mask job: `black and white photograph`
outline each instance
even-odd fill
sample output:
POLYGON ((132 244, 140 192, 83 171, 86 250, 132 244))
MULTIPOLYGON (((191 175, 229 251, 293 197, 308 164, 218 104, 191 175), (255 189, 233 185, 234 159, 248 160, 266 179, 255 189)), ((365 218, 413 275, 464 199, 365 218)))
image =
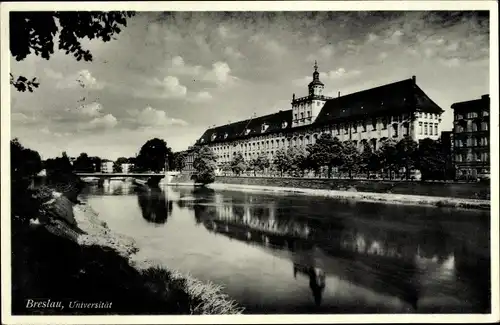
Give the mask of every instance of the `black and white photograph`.
POLYGON ((185 316, 180 323, 204 322, 192 316, 234 316, 234 322, 372 322, 383 315, 400 322, 435 320, 498 320, 498 39, 498 9, 496 1, 455 2, 415 1, 354 2, 318 1, 302 2, 176 2, 2 3, 2 324, 50 323, 53 316, 65 316, 65 323, 104 324, 114 318, 88 321, 79 316, 121 316, 112 323, 133 323, 172 322, 171 316, 185 316), (129 315, 142 317, 127 322, 129 315))

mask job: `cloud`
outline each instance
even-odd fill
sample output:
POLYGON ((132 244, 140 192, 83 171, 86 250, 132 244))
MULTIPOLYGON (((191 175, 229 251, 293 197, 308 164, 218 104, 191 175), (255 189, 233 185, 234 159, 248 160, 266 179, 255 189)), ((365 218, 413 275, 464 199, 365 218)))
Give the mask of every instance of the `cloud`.
POLYGON ((362 72, 358 70, 352 70, 348 71, 343 68, 338 68, 337 70, 333 70, 325 73, 320 73, 320 79, 322 78, 326 80, 332 80, 342 78, 353 77, 358 75, 362 72))
POLYGON ((369 33, 367 37, 367 42, 370 43, 371 43, 379 39, 379 36, 373 33, 369 33))
POLYGON ((317 53, 313 53, 309 54, 306 58, 307 61, 311 62, 318 59, 322 59, 326 60, 331 58, 335 52, 334 46, 330 44, 320 47, 317 53))
POLYGON ((189 124, 185 121, 181 119, 168 117, 165 111, 158 110, 149 106, 141 110, 135 110, 130 112, 133 118, 132 120, 135 125, 142 128, 161 127, 172 125, 185 126, 189 124))
POLYGON ((225 62, 217 61, 219 62, 215 62, 212 66, 212 70, 208 71, 203 78, 205 80, 214 82, 218 84, 225 84, 230 82, 234 80, 236 78, 230 75, 231 70, 228 64, 225 62))
POLYGON ((203 70, 203 67, 199 66, 191 66, 186 64, 181 56, 177 56, 171 59, 171 67, 169 68, 169 72, 176 75, 182 75, 197 76, 201 74, 203 70))
POLYGON ((257 44, 259 46, 270 54, 278 56, 285 54, 288 51, 287 48, 276 40, 264 35, 264 34, 260 33, 258 34, 254 34, 254 35, 250 37, 250 42, 257 44))
POLYGON ((167 76, 162 79, 156 78, 146 81, 146 84, 142 87, 134 91, 135 96, 141 98, 185 98, 187 91, 187 87, 183 86, 180 82, 178 78, 173 76, 167 76))
POLYGON ((388 56, 389 55, 385 52, 380 52, 378 56, 379 60, 384 61, 388 56))
POLYGON ((102 114, 102 106, 101 104, 97 102, 93 102, 93 103, 83 105, 78 108, 78 112, 83 115, 91 117, 96 117, 102 114))
POLYGON ((425 48, 424 50, 424 54, 426 58, 432 58, 435 53, 434 49, 432 48, 425 48))
POLYGON ((388 31, 387 33, 388 37, 384 40, 384 43, 389 44, 394 44, 392 45, 400 44, 402 36, 404 35, 404 32, 400 30, 397 30, 393 31, 388 31))
MULTIPOLYGON (((172 59, 171 66, 168 70, 169 74, 176 75, 187 75, 191 77, 196 78, 199 80, 211 82, 221 85, 229 83, 236 80, 237 78, 231 75, 231 69, 227 63, 222 61, 218 61, 212 64, 212 69, 207 69, 201 66, 195 66, 186 64, 183 58, 179 56, 177 56, 172 59)), ((163 80, 168 83, 167 85, 171 91, 176 91, 180 95, 185 96, 185 91, 180 87, 187 88, 180 85, 179 81, 176 77, 170 76, 163 80)))
POLYGON ((80 122, 78 128, 81 130, 97 130, 110 129, 114 128, 117 124, 118 122, 116 118, 116 117, 109 113, 106 115, 94 118, 88 122, 80 122))
POLYGON ((230 46, 229 46, 224 49, 224 54, 228 57, 235 60, 243 58, 244 56, 240 51, 230 46))
MULTIPOLYGON (((346 69, 342 68, 338 68, 337 70, 333 70, 328 72, 320 72, 320 80, 324 81, 331 80, 336 80, 342 78, 349 78, 357 76, 361 74, 361 71, 357 70, 353 70, 347 71, 346 69)), ((303 86, 308 84, 312 81, 312 77, 310 76, 307 76, 293 80, 293 84, 294 84, 298 86, 303 86)))
POLYGON ((194 102, 203 102, 211 100, 213 98, 211 94, 209 92, 205 91, 200 91, 202 92, 195 93, 197 94, 191 97, 188 97, 188 100, 194 102))
POLYGON ((50 68, 45 68, 44 71, 47 77, 51 78, 52 79, 63 79, 63 77, 62 73, 55 71, 50 68))
POLYGON ((61 73, 54 71, 50 69, 46 69, 45 72, 47 76, 57 81, 56 84, 56 88, 61 89, 70 89, 83 88, 88 89, 99 90, 104 89, 105 83, 96 79, 89 70, 85 69, 81 70, 74 74, 64 77, 61 73))
POLYGON ((443 59, 442 58, 441 63, 448 67, 457 67, 461 65, 462 64, 462 60, 460 58, 454 57, 452 58, 443 59))
POLYGON ((23 113, 17 112, 11 114, 11 122, 18 124, 30 124, 35 122, 36 121, 35 117, 30 117, 23 113))
POLYGON ((219 25, 219 28, 218 26, 217 31, 219 35, 222 39, 227 39, 234 38, 238 36, 232 29, 224 25, 219 25))

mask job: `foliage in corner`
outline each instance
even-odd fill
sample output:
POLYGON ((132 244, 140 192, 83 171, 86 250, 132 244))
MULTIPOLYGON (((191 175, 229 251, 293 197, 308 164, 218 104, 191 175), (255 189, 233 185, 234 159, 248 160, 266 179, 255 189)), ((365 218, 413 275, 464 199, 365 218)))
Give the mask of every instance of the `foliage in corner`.
MULTIPOLYGON (((135 12, 123 12, 119 11, 109 12, 95 12, 89 11, 69 12, 10 12, 10 53, 18 61, 24 60, 28 55, 33 54, 48 60, 54 53, 54 46, 57 41, 59 50, 63 50, 67 54, 72 54, 79 61, 93 61, 92 53, 82 47, 81 40, 85 38, 91 39, 99 39, 104 42, 108 42, 121 32, 121 28, 127 26, 127 18, 134 16, 135 12)), ((29 79, 23 76, 16 77, 11 74, 9 83, 18 91, 23 92, 27 90, 33 92, 39 85, 36 78, 29 79)))

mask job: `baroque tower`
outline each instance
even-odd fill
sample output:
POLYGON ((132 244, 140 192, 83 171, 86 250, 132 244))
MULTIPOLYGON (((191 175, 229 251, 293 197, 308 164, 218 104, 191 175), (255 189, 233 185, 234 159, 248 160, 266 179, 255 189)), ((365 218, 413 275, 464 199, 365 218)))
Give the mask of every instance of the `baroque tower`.
POLYGON ((332 98, 323 95, 324 85, 321 81, 320 82, 317 62, 315 60, 313 76, 313 80, 308 84, 308 96, 299 98, 295 98, 295 94, 293 95, 292 104, 292 127, 307 125, 313 123, 327 100, 332 98))

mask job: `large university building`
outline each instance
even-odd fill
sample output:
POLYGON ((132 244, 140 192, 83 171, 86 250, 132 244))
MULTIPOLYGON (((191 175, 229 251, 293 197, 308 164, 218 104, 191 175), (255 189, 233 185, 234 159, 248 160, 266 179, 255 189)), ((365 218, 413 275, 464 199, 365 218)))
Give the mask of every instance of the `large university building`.
POLYGON ((219 157, 218 163, 230 162, 236 153, 241 152, 245 159, 250 159, 262 152, 272 159, 277 150, 295 146, 304 147, 315 142, 322 133, 328 133, 342 141, 352 140, 361 151, 364 142, 371 144, 373 148, 378 149, 382 140, 389 138, 397 141, 408 135, 416 141, 426 138, 439 139, 442 109, 428 97, 416 83, 415 77, 350 94, 336 97, 324 96, 325 85, 320 81, 317 63, 315 64, 311 82, 309 83, 307 96, 297 98, 293 94, 289 109, 263 116, 251 118, 237 122, 207 129, 197 141, 196 145, 208 145, 219 157))

